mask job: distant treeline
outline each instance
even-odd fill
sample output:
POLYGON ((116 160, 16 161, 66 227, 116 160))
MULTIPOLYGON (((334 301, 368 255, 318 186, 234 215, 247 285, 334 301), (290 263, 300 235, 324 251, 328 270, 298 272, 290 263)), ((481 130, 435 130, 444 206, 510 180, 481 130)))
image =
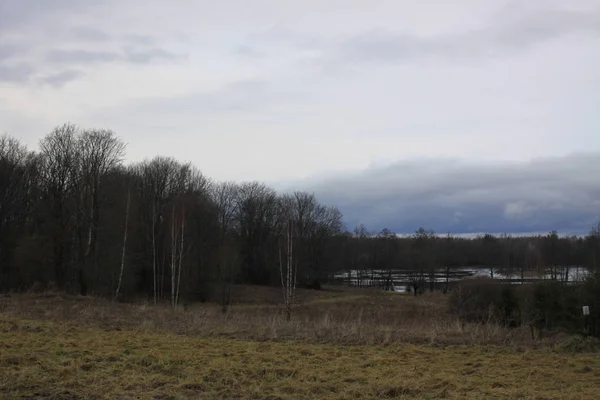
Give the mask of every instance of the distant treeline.
POLYGON ((554 231, 546 236, 522 238, 486 235, 475 239, 442 238, 422 228, 409 238, 399 238, 387 229, 373 236, 363 225, 349 232, 345 229, 341 212, 336 208, 320 204, 312 193, 279 194, 259 182, 236 183, 212 181, 192 165, 165 156, 124 166, 125 144, 111 130, 87 130, 68 124, 56 128, 40 141, 38 153, 30 151, 16 139, 8 136, 0 137, 0 290, 24 290, 51 285, 68 292, 123 297, 144 296, 155 300, 168 299, 174 304, 185 298, 218 296, 226 303, 231 283, 280 284, 281 255, 288 221, 293 225, 294 253, 299 285, 317 287, 337 273, 349 270, 375 270, 411 269, 425 272, 435 268, 474 265, 522 271, 555 266, 585 265, 595 270, 600 260, 600 235, 597 229, 585 238, 559 238, 554 231))

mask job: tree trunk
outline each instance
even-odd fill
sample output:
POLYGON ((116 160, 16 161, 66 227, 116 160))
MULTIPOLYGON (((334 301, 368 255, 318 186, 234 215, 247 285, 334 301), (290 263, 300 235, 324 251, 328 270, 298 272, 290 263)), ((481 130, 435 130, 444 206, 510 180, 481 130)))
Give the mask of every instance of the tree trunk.
POLYGON ((154 303, 156 306, 158 301, 157 288, 157 279, 156 256, 156 235, 155 231, 156 225, 156 206, 153 200, 152 223, 152 255, 153 277, 153 289, 154 303))
POLYGON ((175 207, 174 204, 172 208, 171 229, 171 304, 173 308, 176 306, 175 302, 175 298, 176 292, 175 294, 176 270, 176 256, 177 242, 175 226, 175 207))
POLYGON ((296 284, 296 268, 294 268, 293 259, 293 231, 292 220, 289 220, 287 230, 286 267, 284 272, 281 250, 281 245, 279 250, 280 270, 281 280, 284 297, 284 306, 286 318, 287 321, 291 320, 294 301, 294 296, 296 284))
POLYGON ((121 264, 120 271, 117 288, 115 294, 115 299, 117 299, 119 295, 121 287, 124 270, 126 250, 127 239, 128 233, 128 222, 129 218, 130 202, 131 188, 129 188, 128 191, 125 219, 124 237, 123 240, 121 259, 121 264))
POLYGON ((182 211, 181 232, 181 236, 179 254, 179 261, 177 279, 177 284, 175 300, 175 307, 178 305, 180 290, 181 277, 182 265, 184 245, 185 221, 185 206, 183 206, 182 211))

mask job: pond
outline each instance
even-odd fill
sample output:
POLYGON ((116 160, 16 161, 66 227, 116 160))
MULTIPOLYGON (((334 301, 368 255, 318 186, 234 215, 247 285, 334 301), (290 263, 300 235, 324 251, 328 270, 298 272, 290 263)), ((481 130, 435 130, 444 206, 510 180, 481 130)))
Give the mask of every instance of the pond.
POLYGON ((389 287, 390 280, 395 291, 404 292, 411 283, 418 280, 424 281, 427 286, 433 281, 435 288, 447 283, 452 284, 466 279, 485 278, 513 284, 525 284, 545 280, 557 280, 571 283, 583 281, 588 276, 589 272, 585 267, 577 266, 548 268, 542 271, 525 271, 522 277, 520 271, 507 271, 499 269, 480 266, 473 267, 457 267, 446 270, 446 268, 438 268, 432 271, 402 270, 353 270, 336 274, 334 278, 337 282, 359 287, 389 287))

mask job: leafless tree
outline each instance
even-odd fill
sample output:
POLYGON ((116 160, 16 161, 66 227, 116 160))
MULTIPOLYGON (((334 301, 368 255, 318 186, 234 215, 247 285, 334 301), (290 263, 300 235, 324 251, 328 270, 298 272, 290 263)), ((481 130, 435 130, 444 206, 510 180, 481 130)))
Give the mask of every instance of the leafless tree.
POLYGON ((217 207, 219 226, 218 256, 217 260, 216 271, 217 284, 219 285, 219 299, 222 312, 227 313, 231 300, 231 291, 237 269, 237 250, 235 247, 234 231, 236 227, 236 211, 238 191, 238 186, 232 182, 224 182, 211 185, 210 190, 211 199, 217 207))
POLYGON ((125 222, 123 242, 122 249, 120 270, 117 288, 115 292, 115 300, 119 297, 120 290, 121 288, 124 270, 125 264, 126 249, 128 234, 129 220, 131 197, 131 188, 129 188, 127 195, 127 200, 125 216, 125 222))
POLYGON ((272 256, 272 250, 277 248, 278 233, 282 222, 281 217, 281 210, 276 192, 265 185, 255 182, 240 184, 238 191, 236 210, 236 222, 239 232, 239 242, 245 281, 252 283, 274 283, 275 271, 270 266, 276 266, 276 258, 272 256))
MULTIPOLYGON (((144 208, 143 212, 146 229, 149 234, 153 283, 153 297, 155 305, 162 296, 165 272, 167 268, 165 261, 160 262, 159 245, 159 236, 164 236, 166 243, 166 235, 161 235, 162 228, 166 227, 165 223, 167 210, 166 206, 178 193, 182 193, 185 189, 185 185, 189 183, 191 171, 191 166, 187 164, 181 164, 172 158, 164 157, 156 157, 150 161, 145 161, 135 166, 134 170, 137 177, 138 189, 144 208)), ((167 253, 163 250, 163 261, 167 253)))
POLYGON ((297 273, 297 269, 293 259, 294 227, 293 220, 289 218, 286 231, 286 246, 285 251, 279 250, 279 259, 281 282, 283 293, 283 301, 286 319, 287 321, 291 321, 294 306, 295 304, 295 297, 297 273), (285 265, 282 259, 282 252, 286 260, 285 265))
MULTIPOLYGON (((77 137, 79 130, 75 125, 67 124, 55 128, 52 132, 42 139, 39 146, 42 160, 41 174, 43 198, 49 209, 53 235, 53 261, 56 279, 60 287, 66 286, 69 273, 67 266, 71 264, 74 256, 72 249, 72 233, 75 227, 74 215, 76 211, 73 197, 78 184, 78 173, 80 157, 78 152, 77 137)), ((73 277, 69 277, 71 282, 73 277)))
MULTIPOLYGON (((79 172, 78 178, 81 204, 80 208, 87 231, 83 256, 83 266, 87 269, 91 266, 95 278, 98 273, 98 262, 97 258, 98 238, 102 201, 101 190, 101 185, 107 174, 119 167, 125 154, 125 145, 111 130, 85 130, 78 136, 79 172)), ((81 279, 85 279, 84 274, 89 271, 81 271, 81 279)), ((79 282, 83 293, 84 282, 79 282)))
POLYGON ((4 134, 0 139, 0 290, 13 284, 16 273, 11 266, 10 260, 17 246, 18 235, 32 218, 34 204, 36 200, 36 189, 38 181, 38 165, 37 158, 15 139, 4 134))

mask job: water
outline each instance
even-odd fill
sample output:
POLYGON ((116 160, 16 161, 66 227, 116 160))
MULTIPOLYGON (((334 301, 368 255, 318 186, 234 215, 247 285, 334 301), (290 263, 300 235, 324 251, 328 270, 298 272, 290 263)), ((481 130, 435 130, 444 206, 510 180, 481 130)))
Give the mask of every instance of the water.
MULTIPOLYGON (((555 268, 554 273, 549 269, 541 273, 526 272, 522 279, 519 271, 513 272, 498 270, 491 271, 488 267, 465 267, 451 268, 448 273, 445 268, 439 268, 433 271, 433 277, 431 271, 392 270, 391 274, 392 288, 398 292, 405 292, 410 283, 417 280, 424 280, 427 286, 433 281, 438 286, 447 282, 452 283, 467 279, 486 278, 514 284, 531 283, 543 280, 550 280, 554 279, 567 282, 581 282, 588 276, 589 272, 585 267, 577 266, 566 268, 555 268)), ((339 282, 355 286, 385 286, 389 279, 390 271, 380 270, 352 270, 347 272, 335 275, 335 279, 339 282)))

